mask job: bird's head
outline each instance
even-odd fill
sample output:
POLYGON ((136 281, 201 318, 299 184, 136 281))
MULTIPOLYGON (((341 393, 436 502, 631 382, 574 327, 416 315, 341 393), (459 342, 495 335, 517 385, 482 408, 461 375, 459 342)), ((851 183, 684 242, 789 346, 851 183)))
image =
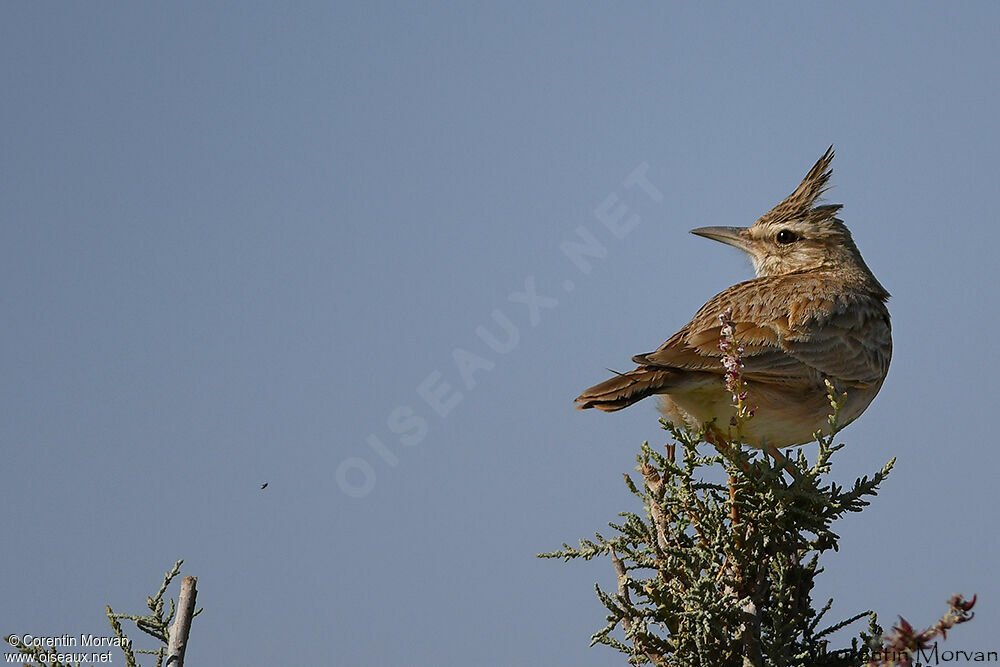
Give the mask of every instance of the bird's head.
POLYGON ((824 268, 857 272, 871 278, 880 291, 884 291, 867 268, 847 228, 842 221, 835 217, 842 205, 816 205, 817 201, 828 188, 834 151, 832 145, 806 175, 795 191, 749 227, 705 227, 692 230, 694 234, 722 242, 739 248, 749 255, 758 277, 783 275, 800 271, 824 268))

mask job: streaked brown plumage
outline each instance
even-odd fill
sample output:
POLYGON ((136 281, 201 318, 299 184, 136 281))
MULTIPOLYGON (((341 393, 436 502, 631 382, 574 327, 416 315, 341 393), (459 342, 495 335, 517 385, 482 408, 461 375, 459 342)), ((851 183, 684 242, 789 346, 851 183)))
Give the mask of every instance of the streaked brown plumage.
POLYGON ((655 351, 632 358, 640 366, 586 390, 576 399, 577 407, 616 411, 653 394, 661 395, 661 410, 669 420, 698 427, 714 420, 724 428, 735 413, 731 394, 724 388, 719 315, 730 309, 737 342, 745 347, 742 357, 750 404, 757 412, 744 428, 745 441, 756 446, 780 447, 812 441, 814 432, 828 429, 829 404, 824 380, 829 378, 838 392, 847 392, 848 399, 840 415, 842 425, 860 416, 878 392, 887 374, 891 356, 890 318, 885 303, 890 296, 867 267, 843 222, 835 217, 841 205, 815 205, 831 178, 832 145, 792 194, 748 228, 710 227, 691 230, 696 234, 741 248, 750 255, 757 277, 730 287, 704 304, 691 321, 655 351))

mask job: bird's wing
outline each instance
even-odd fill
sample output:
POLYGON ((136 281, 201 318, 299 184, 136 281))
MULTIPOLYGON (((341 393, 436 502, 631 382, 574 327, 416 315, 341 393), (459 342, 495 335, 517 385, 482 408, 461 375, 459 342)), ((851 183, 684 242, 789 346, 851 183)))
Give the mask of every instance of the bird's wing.
POLYGON ((880 381, 886 375, 891 355, 891 327, 888 312, 880 298, 849 296, 843 300, 838 300, 830 310, 816 313, 782 343, 788 354, 827 377, 839 379, 857 386, 863 386, 880 381))
POLYGON ((744 376, 750 381, 813 386, 824 377, 836 378, 858 384, 872 382, 884 376, 891 350, 888 314, 880 299, 861 293, 843 292, 834 300, 820 297, 822 284, 797 275, 753 279, 733 286, 710 300, 692 320, 654 352, 634 357, 634 362, 647 366, 724 373, 719 345, 721 328, 720 315, 729 309, 736 341, 745 348, 741 355, 744 376), (797 294, 793 300, 776 298, 781 294, 797 294))

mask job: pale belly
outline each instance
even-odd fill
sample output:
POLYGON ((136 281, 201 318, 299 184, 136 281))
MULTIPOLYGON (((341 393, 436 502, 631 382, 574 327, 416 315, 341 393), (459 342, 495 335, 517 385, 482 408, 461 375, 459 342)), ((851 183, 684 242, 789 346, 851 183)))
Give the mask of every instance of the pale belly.
MULTIPOLYGON (((760 384, 753 384, 748 387, 747 405, 756 408, 754 416, 745 423, 743 430, 744 442, 760 449, 765 443, 780 448, 814 441, 817 430, 827 436, 830 431, 829 416, 832 411, 824 388, 804 392, 760 384)), ((713 421, 716 429, 735 437, 735 429, 729 425, 736 414, 732 396, 718 381, 718 386, 704 386, 681 393, 660 395, 660 410, 667 420, 697 429, 713 421)), ((851 390, 839 416, 839 426, 846 426, 864 411, 878 392, 879 386, 851 390)))

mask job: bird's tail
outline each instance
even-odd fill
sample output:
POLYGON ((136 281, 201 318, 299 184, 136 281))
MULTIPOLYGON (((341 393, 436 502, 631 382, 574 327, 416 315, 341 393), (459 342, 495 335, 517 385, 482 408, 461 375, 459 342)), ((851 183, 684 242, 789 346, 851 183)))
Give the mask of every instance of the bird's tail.
POLYGON ((595 408, 608 412, 620 410, 636 402, 659 392, 670 384, 669 380, 676 374, 672 371, 641 366, 633 370, 613 377, 584 391, 580 396, 575 399, 577 409, 595 408))

